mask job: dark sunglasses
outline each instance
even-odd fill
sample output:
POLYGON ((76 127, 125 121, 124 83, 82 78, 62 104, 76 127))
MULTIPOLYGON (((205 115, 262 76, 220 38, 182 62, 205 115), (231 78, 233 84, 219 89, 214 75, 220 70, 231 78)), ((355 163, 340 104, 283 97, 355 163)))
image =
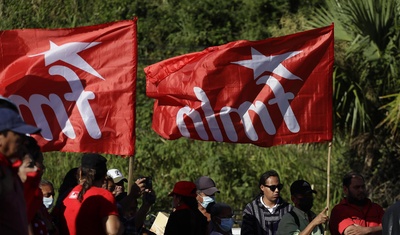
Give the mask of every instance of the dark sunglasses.
POLYGON ((270 190, 274 192, 277 188, 279 191, 283 188, 283 184, 279 184, 277 185, 264 185, 264 186, 269 188, 270 190))

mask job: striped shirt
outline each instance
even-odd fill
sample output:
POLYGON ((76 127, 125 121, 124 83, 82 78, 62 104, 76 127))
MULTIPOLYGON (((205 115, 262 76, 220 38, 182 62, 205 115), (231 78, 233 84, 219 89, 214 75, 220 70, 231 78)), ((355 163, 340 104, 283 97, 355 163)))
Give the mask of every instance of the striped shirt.
POLYGON ((241 235, 275 235, 278 228, 279 223, 284 214, 288 213, 294 207, 288 203, 281 198, 278 199, 277 207, 272 214, 262 203, 261 200, 262 197, 258 197, 251 202, 247 204, 243 212, 243 220, 241 228, 241 235))

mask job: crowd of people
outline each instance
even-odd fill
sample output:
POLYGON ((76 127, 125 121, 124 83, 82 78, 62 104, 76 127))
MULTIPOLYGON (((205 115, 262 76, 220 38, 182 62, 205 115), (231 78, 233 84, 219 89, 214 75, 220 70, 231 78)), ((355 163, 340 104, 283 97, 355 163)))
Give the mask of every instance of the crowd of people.
MULTIPOLYGON (((39 128, 25 123, 19 114, 18 108, 8 99, 0 96, 0 233, 7 235, 30 235, 43 234, 60 235, 69 234, 73 235, 88 234, 150 235, 155 234, 144 227, 144 222, 151 207, 156 201, 156 195, 152 186, 151 178, 141 177, 134 182, 128 192, 124 191, 127 180, 119 169, 107 169, 107 159, 96 153, 83 153, 80 166, 72 169, 67 173, 58 191, 57 201, 54 201, 56 195, 53 184, 43 178, 44 166, 42 153, 35 139, 29 135, 41 132, 39 128)), ((283 187, 278 173, 273 169, 262 174, 258 182, 260 193, 244 207, 241 228, 241 235, 287 235, 324 234, 328 229, 332 235, 386 234, 391 235, 400 234, 400 202, 395 203, 385 211, 381 206, 371 201, 367 196, 365 182, 363 176, 355 172, 348 173, 343 178, 343 192, 345 196, 332 210, 328 217, 328 207, 317 213, 312 211, 315 191, 310 183, 302 179, 294 181, 290 187, 291 203, 284 200, 280 194, 283 187)), ((232 207, 225 203, 216 201, 216 194, 220 192, 213 179, 207 176, 201 176, 195 181, 177 181, 170 193, 173 207, 165 227, 164 235, 231 235, 234 223, 232 207)))

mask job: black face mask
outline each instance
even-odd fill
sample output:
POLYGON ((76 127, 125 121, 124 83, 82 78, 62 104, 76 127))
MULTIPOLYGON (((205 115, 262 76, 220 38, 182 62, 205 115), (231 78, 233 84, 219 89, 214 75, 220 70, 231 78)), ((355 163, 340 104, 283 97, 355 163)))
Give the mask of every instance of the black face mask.
POLYGON ((299 209, 300 209, 305 212, 306 212, 310 211, 313 205, 313 198, 309 198, 305 197, 306 198, 298 198, 299 202, 298 205, 299 209))

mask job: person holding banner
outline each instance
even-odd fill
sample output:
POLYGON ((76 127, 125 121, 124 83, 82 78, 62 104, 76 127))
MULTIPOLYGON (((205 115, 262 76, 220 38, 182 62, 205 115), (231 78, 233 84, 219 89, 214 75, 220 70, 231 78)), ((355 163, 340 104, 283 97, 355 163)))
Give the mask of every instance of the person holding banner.
POLYGON ((120 222, 115 198, 113 194, 102 187, 107 171, 106 163, 107 161, 104 157, 98 154, 84 154, 82 158, 81 165, 78 171, 79 172, 80 184, 73 188, 66 198, 64 200, 65 210, 64 215, 70 235, 83 234, 94 234, 99 235, 104 234, 116 234, 120 235, 123 231, 123 227, 120 222))
POLYGON ((366 197, 366 191, 364 178, 360 173, 350 172, 343 177, 343 189, 345 197, 341 202, 332 209, 330 222, 329 225, 331 235, 347 235, 355 234, 359 235, 366 234, 382 234, 382 218, 384 214, 383 208, 366 197))
POLYGON ((298 180, 293 182, 290 188, 291 198, 295 206, 293 210, 283 216, 278 226, 277 235, 320 235, 324 234, 324 227, 321 225, 330 219, 327 215, 328 208, 326 208, 317 215, 311 210, 313 206, 314 197, 313 194, 316 194, 316 191, 312 189, 310 184, 304 180, 298 180))
POLYGON ((278 228, 278 225, 284 214, 285 214, 292 210, 293 206, 283 200, 280 196, 280 192, 284 186, 280 182, 279 174, 274 170, 270 170, 261 175, 259 182, 259 186, 261 193, 251 202, 247 204, 243 212, 243 219, 241 229, 241 235, 275 235, 278 228))
POLYGON ((2 234, 24 235, 28 234, 28 222, 22 182, 17 174, 18 167, 14 165, 19 161, 21 163, 21 157, 25 148, 23 145, 27 134, 32 134, 40 132, 39 128, 26 124, 22 119, 18 112, 3 105, 0 108, 0 191, 0 230, 2 234))

